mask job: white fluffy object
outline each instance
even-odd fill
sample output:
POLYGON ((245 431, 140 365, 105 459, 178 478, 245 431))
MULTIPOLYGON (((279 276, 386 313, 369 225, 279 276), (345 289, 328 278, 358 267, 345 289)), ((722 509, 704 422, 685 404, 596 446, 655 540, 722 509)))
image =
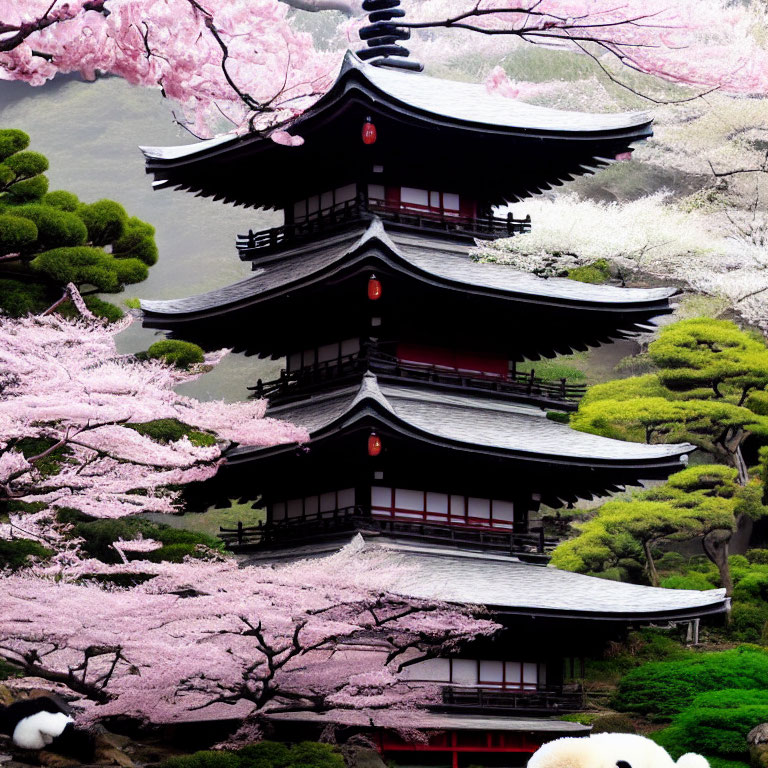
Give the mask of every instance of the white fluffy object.
POLYGON ((615 768, 621 760, 632 768, 709 768, 709 762, 700 755, 690 753, 682 756, 676 763, 664 749, 648 738, 631 734, 609 733, 601 733, 586 737, 571 737, 561 738, 544 744, 530 759, 526 768, 615 768))
MULTIPOLYGON (((73 718, 61 712, 54 713, 45 711, 41 711, 20 720, 13 731, 12 740, 17 747, 24 749, 37 750, 42 749, 51 744, 64 730, 68 724, 74 722, 73 718)), ((689 768, 696 768, 694 765, 689 768)))

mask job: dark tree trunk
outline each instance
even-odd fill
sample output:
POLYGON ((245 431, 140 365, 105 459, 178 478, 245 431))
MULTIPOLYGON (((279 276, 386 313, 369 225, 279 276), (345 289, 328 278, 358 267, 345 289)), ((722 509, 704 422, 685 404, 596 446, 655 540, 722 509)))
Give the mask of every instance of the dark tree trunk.
POLYGON ((738 483, 744 486, 749 482, 748 469, 741 451, 741 444, 747 436, 746 432, 739 428, 728 428, 719 442, 724 452, 727 463, 738 470, 738 483))
POLYGON ((729 544, 732 533, 731 531, 718 530, 707 533, 702 540, 703 549, 708 558, 715 564, 718 569, 721 585, 726 591, 726 596, 732 597, 733 587, 728 559, 729 549, 729 544))
POLYGON ((643 542, 643 547, 646 559, 648 576, 652 586, 657 587, 659 586, 659 576, 651 552, 651 542, 647 540, 643 542))

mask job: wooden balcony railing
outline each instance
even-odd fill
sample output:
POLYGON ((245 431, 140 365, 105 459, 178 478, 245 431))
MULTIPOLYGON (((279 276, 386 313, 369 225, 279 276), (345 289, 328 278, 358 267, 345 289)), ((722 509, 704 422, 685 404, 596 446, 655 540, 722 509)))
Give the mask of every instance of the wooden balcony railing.
POLYGON ((244 526, 241 522, 234 528, 220 527, 219 536, 232 551, 252 551, 264 548, 291 546, 336 537, 341 533, 359 531, 387 534, 403 539, 411 539, 431 543, 476 547, 482 550, 522 556, 533 562, 547 562, 548 552, 557 542, 545 538, 543 528, 531 528, 523 532, 468 525, 456 525, 373 516, 370 507, 358 506, 320 513, 306 517, 261 523, 255 526, 244 526))
POLYGON ((441 709, 490 713, 511 710, 518 712, 548 714, 574 712, 584 708, 584 695, 581 686, 571 686, 569 691, 564 686, 542 687, 531 690, 517 690, 451 686, 443 688, 443 700, 441 709))
POLYGON ((393 206, 381 201, 358 198, 316 212, 312 217, 282 226, 256 232, 250 231, 237 237, 237 247, 242 259, 246 260, 260 256, 279 248, 296 245, 320 236, 331 234, 368 214, 374 214, 385 220, 418 230, 434 231, 483 239, 497 239, 531 231, 531 223, 529 215, 524 219, 515 219, 510 212, 505 218, 492 215, 481 217, 470 217, 408 205, 393 206))
POLYGON ((557 380, 544 380, 535 376, 535 368, 525 374, 512 370, 506 377, 478 372, 461 371, 440 366, 402 361, 377 349, 375 345, 369 345, 359 352, 291 371, 282 370, 279 379, 266 382, 259 380, 255 386, 249 388, 256 396, 269 398, 274 402, 282 402, 298 397, 303 397, 327 386, 329 382, 341 383, 369 370, 385 380, 423 382, 434 388, 455 392, 459 391, 521 401, 565 411, 575 411, 587 385, 570 383, 564 378, 557 380))

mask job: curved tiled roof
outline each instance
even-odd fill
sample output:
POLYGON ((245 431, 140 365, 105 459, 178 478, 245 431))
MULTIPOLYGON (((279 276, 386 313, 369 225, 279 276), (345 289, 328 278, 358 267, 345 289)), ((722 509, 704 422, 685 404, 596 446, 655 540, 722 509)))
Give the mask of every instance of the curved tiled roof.
MULTIPOLYGON (((368 409, 378 405, 378 411, 393 418, 402 428, 411 428, 424 435, 472 448, 479 447, 539 460, 615 464, 674 460, 696 449, 688 443, 648 445, 617 440, 574 430, 568 426, 548 419, 543 411, 534 407, 473 396, 448 394, 427 389, 379 383, 375 375, 367 373, 360 386, 350 387, 270 409, 269 415, 305 427, 312 438, 327 429, 342 429, 354 423, 368 409)), ((260 450, 242 446, 229 453, 230 460, 256 453, 260 450)))
MULTIPOLYGON (((414 276, 441 283, 505 294, 511 299, 515 297, 531 297, 545 302, 604 307, 630 308, 664 301, 677 293, 676 288, 624 288, 608 285, 597 285, 561 278, 542 278, 504 265, 475 262, 469 257, 469 246, 424 237, 390 236, 381 221, 374 216, 364 231, 342 237, 338 236, 319 241, 301 251, 289 253, 266 264, 253 275, 233 285, 188 298, 163 301, 142 300, 141 307, 147 313, 168 316, 213 312, 221 314, 232 308, 258 301, 278 289, 283 290, 316 280, 323 271, 349 263, 352 258, 378 252, 383 258, 395 256, 414 276)), ((665 307, 659 303, 659 313, 665 307)))

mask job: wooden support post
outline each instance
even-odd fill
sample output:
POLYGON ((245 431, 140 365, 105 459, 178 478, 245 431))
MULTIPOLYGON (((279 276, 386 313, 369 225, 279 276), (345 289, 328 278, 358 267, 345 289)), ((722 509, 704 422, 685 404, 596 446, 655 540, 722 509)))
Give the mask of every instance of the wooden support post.
POLYGON ((243 525, 242 521, 238 521, 237 526, 237 535, 238 545, 242 545, 243 541, 243 525))

